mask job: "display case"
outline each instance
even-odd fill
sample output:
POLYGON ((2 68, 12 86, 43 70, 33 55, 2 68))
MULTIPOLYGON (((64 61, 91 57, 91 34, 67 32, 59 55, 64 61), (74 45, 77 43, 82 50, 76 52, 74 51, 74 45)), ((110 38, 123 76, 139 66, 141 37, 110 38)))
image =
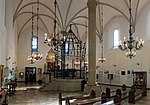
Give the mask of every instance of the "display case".
POLYGON ((146 87, 147 85, 147 72, 133 72, 133 85, 137 87, 138 88, 146 87))

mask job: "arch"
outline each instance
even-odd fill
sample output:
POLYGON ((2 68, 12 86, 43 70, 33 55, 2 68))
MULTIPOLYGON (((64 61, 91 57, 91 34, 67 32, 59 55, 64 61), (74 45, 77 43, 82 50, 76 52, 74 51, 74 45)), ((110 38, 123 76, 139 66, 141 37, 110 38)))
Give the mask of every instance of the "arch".
POLYGON ((98 2, 98 4, 104 5, 112 8, 117 11, 121 14, 129 21, 128 15, 127 17, 122 11, 115 7, 109 4, 105 3, 98 2))
MULTIPOLYGON (((16 15, 20 13, 21 10, 28 6, 33 4, 37 4, 37 2, 31 2, 27 4, 26 4, 20 8, 16 14, 16 15)), ((39 4, 45 7, 49 10, 50 10, 52 14, 55 14, 49 7, 44 4, 40 2, 39 3, 39 4)), ((14 17, 13 24, 17 18, 16 17, 15 15, 14 17)), ((57 16, 56 17, 57 21, 60 23, 63 23, 61 22, 60 22, 57 16)), ((59 24, 62 26, 63 26, 63 24, 59 24)))
POLYGON ((69 12, 71 6, 72 0, 70 0, 69 6, 68 6, 66 15, 65 20, 65 24, 66 24, 69 12))
POLYGON ((21 0, 16 9, 13 17, 13 24, 14 22, 14 17, 15 17, 18 10, 21 5, 21 2, 22 4, 23 0, 21 0))
POLYGON ((116 43, 118 43, 119 44, 119 40, 120 40, 120 33, 121 33, 121 29, 120 28, 122 27, 120 26, 121 25, 120 22, 116 22, 116 21, 113 22, 108 26, 108 28, 107 28, 107 37, 106 37, 108 41, 107 43, 107 47, 108 49, 112 49, 113 48, 114 49, 114 48, 117 48, 117 44, 116 43), (118 34, 117 39, 114 40, 114 37, 115 35, 114 35, 114 32, 119 32, 119 33, 117 33, 118 34), (114 44, 116 44, 115 46, 116 46, 116 47, 114 47, 114 44), (117 29, 118 31, 115 31, 117 29), (114 42, 114 41, 117 41, 117 42, 114 42), (118 41, 117 40, 118 40, 118 41))
MULTIPOLYGON (((29 11, 26 12, 23 12, 17 15, 16 18, 17 18, 26 13, 33 13, 29 11)), ((40 17, 40 15, 43 16, 53 19, 51 20, 54 20, 54 18, 46 14, 39 14, 40 17)), ((61 25, 59 21, 58 20, 57 22, 60 27, 61 25)))
POLYGON ((76 16, 80 13, 86 9, 87 9, 87 6, 83 8, 74 15, 66 25, 65 29, 65 31, 71 22, 72 21, 73 21, 76 16))
MULTIPOLYGON (((136 21, 138 21, 138 20, 142 14, 145 9, 150 5, 150 1, 147 1, 149 2, 145 4, 142 8, 142 10, 141 8, 137 15, 136 21)), ((135 22, 135 24, 136 24, 136 23, 135 22)))
MULTIPOLYGON (((36 16, 38 16, 36 14, 30 18, 25 22, 21 28, 21 30, 19 32, 18 36, 18 40, 19 42, 19 38, 21 34, 21 33, 26 25, 30 20, 36 16)), ((50 34, 46 25, 43 20, 39 17, 40 21, 42 22, 48 33, 50 36, 50 34)), ((27 12, 26 11, 26 13, 27 13, 27 12)), ((40 17, 40 14, 39 15, 40 17)))
MULTIPOLYGON (((80 23, 70 22, 74 24, 72 25, 79 25, 84 27, 88 27, 88 26, 80 23)), ((101 38, 101 36, 99 31, 97 27, 96 28, 96 34, 99 38, 100 40, 101 38)))

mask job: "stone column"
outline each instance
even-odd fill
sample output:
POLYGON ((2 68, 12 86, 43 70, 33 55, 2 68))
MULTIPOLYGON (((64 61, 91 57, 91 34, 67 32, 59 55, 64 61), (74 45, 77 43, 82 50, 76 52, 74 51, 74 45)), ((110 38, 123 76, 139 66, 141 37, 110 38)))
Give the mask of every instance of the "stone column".
POLYGON ((85 85, 85 93, 90 93, 91 89, 93 89, 97 92, 95 93, 99 93, 99 96, 101 91, 100 85, 99 87, 96 83, 96 10, 97 4, 96 0, 88 0, 88 4, 87 2, 88 8, 88 20, 89 18, 88 25, 88 83, 86 87, 85 85))

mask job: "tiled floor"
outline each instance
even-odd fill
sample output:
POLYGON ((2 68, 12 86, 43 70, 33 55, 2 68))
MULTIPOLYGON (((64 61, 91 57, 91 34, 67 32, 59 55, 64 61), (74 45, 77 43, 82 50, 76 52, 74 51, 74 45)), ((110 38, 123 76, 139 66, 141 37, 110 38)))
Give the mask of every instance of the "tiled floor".
MULTIPOLYGON (((33 89, 34 87, 32 86, 33 88, 24 89, 22 89, 30 86, 25 85, 23 86, 25 87, 19 87, 17 91, 13 96, 8 98, 8 105, 58 105, 58 93, 60 92, 56 91, 46 91, 37 89, 33 89), (21 90, 19 89, 22 88, 21 90)), ((137 101, 135 105, 150 105, 150 91, 148 91, 148 96, 137 101)), ((77 93, 63 92, 63 96, 73 95, 80 94, 80 92, 77 93)), ((127 103, 129 102, 126 101, 122 102, 122 105, 131 105, 133 104, 129 104, 127 103)), ((102 86, 103 90, 105 87, 106 86, 102 86)), ((113 87, 114 89, 117 87, 113 87)), ((36 88, 37 86, 35 85, 36 88)))

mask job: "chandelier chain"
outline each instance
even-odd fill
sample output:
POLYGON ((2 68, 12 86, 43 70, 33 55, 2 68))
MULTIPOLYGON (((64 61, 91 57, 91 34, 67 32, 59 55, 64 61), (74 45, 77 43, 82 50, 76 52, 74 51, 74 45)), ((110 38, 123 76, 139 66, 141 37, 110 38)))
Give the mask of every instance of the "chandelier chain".
POLYGON ((101 48, 102 52, 101 53, 101 57, 103 57, 103 5, 101 5, 101 48))
POLYGON ((32 5, 32 28, 31 35, 32 33, 31 42, 31 55, 33 53, 32 48, 32 38, 34 33, 33 32, 33 26, 34 28, 33 24, 34 25, 33 15, 34 17, 34 12, 33 11, 34 7, 32 5))
POLYGON ((38 26, 39 22, 38 24, 39 16, 39 0, 37 0, 37 38, 38 36, 38 30, 39 28, 38 26))
POLYGON ((133 1, 129 0, 129 37, 126 39, 124 36, 124 41, 122 42, 121 40, 118 47, 123 51, 126 51, 126 57, 129 57, 130 59, 136 56, 136 51, 141 49, 143 47, 144 41, 142 39, 138 40, 137 36, 134 40, 133 33, 133 28, 132 13, 132 3, 131 2, 133 1))
POLYGON ((104 58, 103 49, 104 48, 103 43, 103 36, 104 32, 103 25, 103 5, 101 5, 101 26, 100 24, 101 32, 101 40, 100 38, 101 46, 101 57, 99 59, 100 62, 103 63, 104 63, 106 59, 104 58))
POLYGON ((56 37, 56 9, 57 1, 55 0, 54 3, 55 10, 54 17, 54 37, 56 37))

